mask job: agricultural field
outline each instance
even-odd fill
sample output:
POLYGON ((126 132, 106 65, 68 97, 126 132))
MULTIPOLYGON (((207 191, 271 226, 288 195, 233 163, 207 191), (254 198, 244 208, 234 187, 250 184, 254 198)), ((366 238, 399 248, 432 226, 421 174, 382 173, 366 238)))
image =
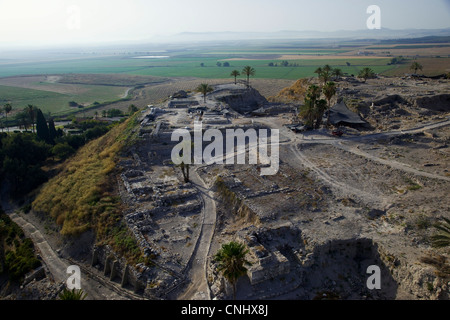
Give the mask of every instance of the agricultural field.
MULTIPOLYGON (((232 70, 242 70, 244 66, 251 65, 257 72, 251 79, 252 85, 267 97, 274 95, 280 90, 301 78, 316 76, 314 70, 327 64, 334 68, 340 68, 345 75, 357 75, 362 68, 369 67, 376 73, 387 76, 402 76, 407 73, 412 73, 409 67, 414 60, 424 65, 421 73, 430 76, 446 73, 450 71, 450 44, 446 43, 407 44, 399 43, 380 44, 376 43, 362 43, 304 46, 297 43, 274 43, 256 44, 240 46, 228 44, 207 47, 173 48, 157 55, 147 52, 99 53, 74 57, 49 60, 0 60, 0 105, 10 102, 14 111, 22 108, 29 104, 36 105, 45 112, 57 116, 82 111, 69 107, 68 102, 73 101, 90 109, 82 112, 94 113, 93 103, 98 101, 97 111, 111 107, 125 110, 132 103, 140 107, 163 100, 178 90, 193 90, 199 83, 207 81, 212 85, 221 82, 234 80, 230 75, 232 70), (400 64, 391 64, 392 57, 404 57, 400 64)), ((246 79, 242 74, 238 79, 246 79)))
POLYGON ((13 112, 23 108, 30 104, 34 105, 41 109, 44 113, 48 114, 49 112, 53 115, 60 115, 73 112, 77 109, 69 106, 69 101, 74 101, 83 106, 89 106, 95 102, 102 103, 106 101, 118 100, 127 96, 129 87, 97 85, 71 84, 58 83, 57 80, 50 80, 44 76, 34 76, 32 77, 26 77, 6 78, 0 79, 0 105, 7 103, 11 103, 13 107, 13 112))

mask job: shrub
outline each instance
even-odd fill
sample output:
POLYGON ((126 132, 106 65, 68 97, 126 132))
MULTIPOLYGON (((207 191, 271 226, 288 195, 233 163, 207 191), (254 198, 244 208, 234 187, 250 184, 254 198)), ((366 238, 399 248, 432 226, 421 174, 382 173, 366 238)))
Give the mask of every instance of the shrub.
POLYGON ((75 149, 66 142, 64 143, 59 143, 55 145, 52 149, 52 154, 56 157, 63 160, 68 158, 71 155, 75 153, 75 149))
POLYGON ((65 287, 61 293, 60 292, 59 298, 62 300, 85 300, 86 296, 87 298, 87 293, 85 293, 82 289, 78 290, 75 289, 69 290, 66 288, 65 287))

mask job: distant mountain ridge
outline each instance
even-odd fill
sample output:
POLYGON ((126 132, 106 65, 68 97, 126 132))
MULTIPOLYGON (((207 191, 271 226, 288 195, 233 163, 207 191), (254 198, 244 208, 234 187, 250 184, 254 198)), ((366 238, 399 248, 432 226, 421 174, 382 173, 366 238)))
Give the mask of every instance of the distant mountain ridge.
POLYGON ((426 37, 446 37, 450 36, 450 28, 440 29, 414 29, 396 30, 385 28, 371 30, 367 29, 359 30, 314 31, 301 31, 287 30, 272 32, 230 32, 226 31, 222 32, 185 32, 169 36, 165 36, 163 40, 170 42, 175 41, 206 41, 241 40, 286 39, 324 39, 328 38, 351 39, 370 39, 381 40, 406 39, 426 37))

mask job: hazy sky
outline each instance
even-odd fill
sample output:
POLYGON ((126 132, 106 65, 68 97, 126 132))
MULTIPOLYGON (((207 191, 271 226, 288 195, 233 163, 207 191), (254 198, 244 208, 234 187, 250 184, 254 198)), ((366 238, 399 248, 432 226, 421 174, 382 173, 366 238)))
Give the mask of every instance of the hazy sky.
POLYGON ((317 30, 322 31, 364 29, 369 16, 366 12, 368 5, 378 5, 381 10, 381 26, 385 28, 398 29, 414 28, 421 29, 450 28, 450 0, 275 0, 229 0, 225 1, 209 0, 32 0, 0 0, 0 46, 21 45, 51 45, 90 43, 130 40, 148 40, 157 35, 166 35, 184 32, 237 31, 317 30))

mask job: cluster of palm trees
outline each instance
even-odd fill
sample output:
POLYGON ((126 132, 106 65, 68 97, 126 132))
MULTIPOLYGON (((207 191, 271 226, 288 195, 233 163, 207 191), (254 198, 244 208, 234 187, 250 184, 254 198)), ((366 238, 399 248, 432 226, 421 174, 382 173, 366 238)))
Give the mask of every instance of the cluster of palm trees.
MULTIPOLYGON (((299 116, 304 119, 307 126, 315 129, 319 128, 322 123, 322 119, 325 111, 331 109, 331 100, 337 91, 335 82, 330 81, 331 76, 338 77, 342 76, 342 71, 339 69, 332 69, 328 64, 323 67, 316 70, 323 84, 322 86, 314 85, 309 86, 305 96, 304 105, 300 107, 300 111, 299 116), (324 99, 320 99, 323 93, 324 99)), ((329 124, 329 116, 330 112, 328 112, 327 126, 329 124)))
MULTIPOLYGON (((250 85, 250 76, 254 76, 255 74, 255 70, 253 67, 249 66, 245 66, 242 71, 242 74, 246 76, 247 78, 247 87, 251 86, 250 85)), ((241 72, 237 71, 239 70, 233 70, 230 75, 230 76, 234 77, 235 81, 235 85, 237 82, 237 77, 241 75, 241 72)))
POLYGON ((315 70, 314 73, 317 73, 319 78, 322 82, 324 84, 325 84, 334 78, 335 79, 337 80, 344 75, 340 68, 333 68, 329 65, 327 63, 324 67, 320 67, 315 70))
MULTIPOLYGON (((205 103, 207 94, 213 91, 215 89, 209 85, 205 83, 201 83, 196 89, 196 92, 198 92, 202 93, 204 100, 205 103)), ((253 67, 249 66, 245 66, 242 71, 243 76, 244 74, 247 78, 247 87, 251 86, 250 85, 250 76, 254 76, 255 74, 255 70, 253 67)), ((241 75, 241 73, 237 70, 233 70, 230 75, 234 77, 235 81, 235 85, 237 82, 237 77, 241 75)))

